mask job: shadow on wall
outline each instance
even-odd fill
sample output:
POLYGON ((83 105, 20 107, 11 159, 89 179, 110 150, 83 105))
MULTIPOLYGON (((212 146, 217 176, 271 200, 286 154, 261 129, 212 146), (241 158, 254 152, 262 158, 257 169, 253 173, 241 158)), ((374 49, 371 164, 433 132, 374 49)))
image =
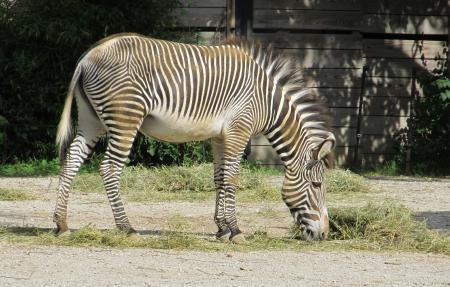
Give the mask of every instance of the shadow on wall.
MULTIPOLYGON (((447 2, 442 0, 436 1, 423 1, 403 0, 397 1, 377 0, 373 1, 347 0, 337 2, 331 0, 301 1, 285 0, 281 1, 254 0, 252 18, 253 28, 251 37, 261 39, 262 42, 272 42, 277 49, 297 59, 303 68, 306 86, 316 89, 318 93, 327 99, 333 119, 333 126, 338 141, 337 156, 339 164, 352 165, 355 150, 358 120, 359 97, 362 93, 362 108, 360 116, 360 130, 359 159, 364 166, 374 165, 393 158, 394 150, 394 134, 405 125, 410 114, 411 96, 414 89, 413 71, 419 77, 432 71, 441 69, 447 64, 448 44, 448 33, 447 2), (363 66, 368 67, 363 81, 363 66)), ((252 160, 262 163, 273 163, 274 161, 263 139, 255 139, 252 144, 252 160)), ((421 88, 416 84, 416 91, 422 96, 421 88)))

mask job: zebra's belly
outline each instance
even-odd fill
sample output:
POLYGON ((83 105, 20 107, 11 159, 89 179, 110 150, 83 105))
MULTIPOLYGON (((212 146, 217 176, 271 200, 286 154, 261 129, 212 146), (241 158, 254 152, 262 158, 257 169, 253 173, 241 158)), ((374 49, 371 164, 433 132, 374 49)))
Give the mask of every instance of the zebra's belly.
POLYGON ((140 132, 147 136, 163 141, 175 143, 180 143, 192 141, 198 141, 216 137, 221 137, 222 132, 223 120, 219 119, 203 121, 204 122, 194 122, 184 118, 179 118, 156 115, 149 115, 144 121, 140 129, 140 132))

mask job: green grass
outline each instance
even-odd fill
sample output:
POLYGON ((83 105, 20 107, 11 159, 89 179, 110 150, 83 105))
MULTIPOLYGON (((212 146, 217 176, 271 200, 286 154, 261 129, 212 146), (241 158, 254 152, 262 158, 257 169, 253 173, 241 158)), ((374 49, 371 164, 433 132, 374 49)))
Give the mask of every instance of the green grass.
MULTIPOLYGON (((18 162, 11 164, 4 164, 0 165, 0 176, 7 177, 43 176, 55 175, 59 175, 60 165, 58 159, 47 160, 43 159, 44 160, 30 159, 32 160, 18 162)), ((281 168, 275 168, 252 164, 244 160, 241 165, 242 169, 249 170, 263 175, 272 176, 283 175, 283 172, 281 168)), ((97 154, 95 153, 81 166, 80 173, 98 173, 100 163, 103 157, 102 154, 97 154)))
POLYGON ((219 243, 215 241, 212 235, 199 235, 188 232, 188 220, 180 215, 175 216, 169 220, 171 230, 157 235, 144 235, 137 239, 129 238, 126 233, 115 230, 100 230, 88 225, 68 235, 57 237, 50 231, 28 228, 0 228, 0 241, 13 243, 46 245, 114 247, 119 248, 132 247, 159 249, 174 249, 212 251, 241 251, 264 250, 354 250, 427 252, 450 255, 450 237, 427 229, 424 223, 415 221, 409 209, 396 206, 374 206, 370 205, 362 208, 330 210, 331 228, 329 240, 321 242, 309 242, 297 240, 295 230, 287 237, 277 237, 269 236, 266 232, 258 231, 247 236, 248 243, 241 245, 219 243))
POLYGON ((7 177, 15 177, 36 176, 40 176, 57 175, 59 171, 59 161, 56 159, 48 161, 46 160, 32 160, 25 162, 20 162, 13 164, 8 164, 0 165, 0 176, 7 177))
POLYGON ((31 194, 21 190, 17 189, 4 188, 0 188, 0 201, 19 201, 32 200, 36 198, 36 197, 31 194))
MULTIPOLYGON (((214 200, 215 190, 213 179, 213 169, 212 164, 197 164, 190 166, 167 166, 148 168, 141 166, 125 167, 121 177, 121 193, 127 200, 140 202, 151 201, 195 201, 214 200)), ((282 175, 282 171, 277 169, 255 166, 244 163, 241 168, 239 177, 237 194, 239 201, 246 202, 279 201, 281 197, 280 188, 274 186, 267 181, 272 177, 282 175)), ((369 191, 362 177, 347 171, 336 169, 327 172, 326 176, 328 192, 344 196, 349 193, 363 193, 369 191)), ((24 176, 41 175, 47 173, 53 174, 59 167, 56 161, 47 162, 43 161, 3 166, 0 176, 24 176)), ((80 193, 104 193, 104 187, 99 172, 90 170, 89 167, 78 174, 74 180, 73 191, 80 193)))
MULTIPOLYGON (((12 164, 6 164, 0 165, 0 177, 24 177, 47 176, 54 176, 58 175, 60 170, 60 166, 59 159, 56 158, 51 160, 41 160, 33 159, 26 161, 17 162, 12 164)), ((104 155, 94 153, 80 168, 80 173, 98 173, 100 163, 104 155)))
POLYGON ((396 206, 387 203, 379 206, 369 205, 363 208, 352 208, 330 209, 330 239, 335 240, 353 240, 370 243, 371 247, 380 250, 395 250, 418 251, 440 253, 450 255, 450 237, 428 229, 425 223, 417 221, 410 210, 404 207, 396 206))
MULTIPOLYGON (((213 180, 213 169, 212 164, 199 164, 190 166, 177 166, 150 168, 140 167, 141 166, 124 168, 121 178, 121 193, 127 200, 136 201, 188 201, 211 200, 215 199, 215 188, 213 180)), ((280 190, 269 185, 266 181, 265 171, 261 171, 242 168, 239 178, 239 190, 238 190, 240 201, 275 200, 280 200, 280 190)), ((104 189, 101 178, 98 174, 90 173, 79 174, 75 179, 73 187, 74 192, 88 193, 93 192, 103 193, 104 189)))
POLYGON ((263 175, 270 176, 282 176, 284 175, 284 171, 282 167, 283 166, 266 166, 261 164, 257 164, 251 163, 245 160, 243 160, 241 164, 241 168, 247 170, 255 172, 263 175))
MULTIPOLYGON (((151 201, 190 201, 213 200, 215 196, 215 188, 213 180, 213 169, 212 164, 198 164, 190 166, 176 166, 149 168, 138 166, 125 168, 121 177, 121 193, 127 200, 140 202, 151 201)), ((240 171, 237 194, 239 201, 248 202, 277 201, 281 199, 280 188, 272 186, 267 179, 273 176, 274 171, 264 168, 249 167, 245 164, 240 171)), ((356 194, 370 191, 363 178, 347 170, 334 169, 327 172, 326 177, 328 193, 344 195, 351 193, 356 194)), ((85 193, 103 193, 104 189, 100 175, 96 173, 81 173, 75 178, 73 188, 74 192, 85 193)))
POLYGON ((378 165, 370 169, 363 170, 359 173, 364 176, 397 176, 401 175, 405 172, 401 170, 397 162, 393 160, 389 161, 384 164, 378 165))
MULTIPOLYGON (((125 167, 121 177, 121 194, 129 201, 143 202, 154 201, 196 201, 215 200, 215 188, 213 180, 213 169, 212 164, 196 164, 191 166, 167 166, 148 168, 141 166, 125 167)), ((274 187, 268 179, 276 175, 282 175, 281 171, 268 168, 264 168, 243 164, 239 175, 237 195, 240 202, 264 202, 279 201, 281 197, 280 187, 274 187)), ((326 177, 328 192, 335 196, 346 196, 350 193, 358 195, 369 190, 362 177, 348 171, 336 169, 327 172, 326 177)), ((85 171, 78 174, 74 180, 73 191, 79 193, 104 193, 104 187, 99 172, 89 172, 85 171)), ((41 162, 41 171, 51 171, 50 166, 55 166, 55 162, 45 164, 41 162)), ((28 165, 23 165, 22 175, 32 175, 30 167, 30 173, 25 173, 28 165)), ((9 175, 15 174, 10 170, 9 175)))
POLYGON ((436 178, 448 178, 448 174, 434 170, 427 169, 424 165, 417 163, 411 166, 410 172, 406 175, 405 168, 399 165, 398 161, 392 160, 380 165, 367 169, 363 169, 357 172, 361 175, 367 177, 385 177, 393 176, 391 177, 404 176, 412 176, 416 178, 422 178, 427 179, 436 178))

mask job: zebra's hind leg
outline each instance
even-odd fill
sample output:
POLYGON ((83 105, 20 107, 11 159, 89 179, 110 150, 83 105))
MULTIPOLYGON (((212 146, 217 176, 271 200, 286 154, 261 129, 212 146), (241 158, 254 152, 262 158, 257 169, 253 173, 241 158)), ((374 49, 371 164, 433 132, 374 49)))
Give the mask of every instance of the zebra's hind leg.
POLYGON ((235 192, 237 184, 237 178, 239 171, 240 161, 250 136, 246 136, 245 129, 241 130, 237 129, 228 132, 228 133, 223 140, 223 151, 221 160, 214 172, 219 174, 216 185, 217 187, 216 208, 215 221, 219 229, 218 236, 227 231, 227 228, 230 232, 230 240, 235 243, 240 243, 246 240, 238 227, 235 208, 235 192))
MULTIPOLYGON (((100 171, 111 207, 116 226, 120 230, 137 235, 137 233, 131 225, 127 216, 125 210, 120 194, 120 176, 131 149, 134 140, 141 122, 136 123, 136 127, 131 130, 129 129, 121 131, 117 130, 118 129, 112 130, 108 133, 108 144, 104 159, 101 163, 100 167, 100 171)), ((128 120, 133 123, 133 118, 128 120)), ((120 127, 120 122, 115 123, 120 127)))
MULTIPOLYGON (((100 121, 96 116, 89 112, 88 112, 81 117, 79 115, 79 125, 77 134, 71 144, 69 148, 64 161, 61 167, 56 205, 53 217, 53 220, 56 224, 56 234, 60 235, 69 231, 67 223, 67 206, 70 188, 73 180, 81 165, 91 152, 98 140, 104 133, 104 129, 100 121)), ((81 114, 85 107, 83 102, 79 99, 79 113, 81 114)))
POLYGON ((77 173, 81 165, 91 152, 98 138, 89 138, 79 133, 77 135, 71 144, 65 160, 61 168, 59 179, 59 184, 56 205, 53 217, 53 220, 56 224, 56 234, 60 235, 69 231, 67 223, 67 206, 69 193, 73 179, 77 173))

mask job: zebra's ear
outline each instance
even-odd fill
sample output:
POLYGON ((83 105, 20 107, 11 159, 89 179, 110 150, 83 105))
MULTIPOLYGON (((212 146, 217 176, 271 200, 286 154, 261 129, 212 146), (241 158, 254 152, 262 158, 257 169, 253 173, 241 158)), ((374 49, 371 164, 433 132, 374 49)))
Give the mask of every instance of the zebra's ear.
POLYGON ((331 132, 328 137, 319 145, 316 155, 316 160, 321 160, 328 155, 332 151, 335 146, 335 143, 336 141, 334 136, 331 132))

